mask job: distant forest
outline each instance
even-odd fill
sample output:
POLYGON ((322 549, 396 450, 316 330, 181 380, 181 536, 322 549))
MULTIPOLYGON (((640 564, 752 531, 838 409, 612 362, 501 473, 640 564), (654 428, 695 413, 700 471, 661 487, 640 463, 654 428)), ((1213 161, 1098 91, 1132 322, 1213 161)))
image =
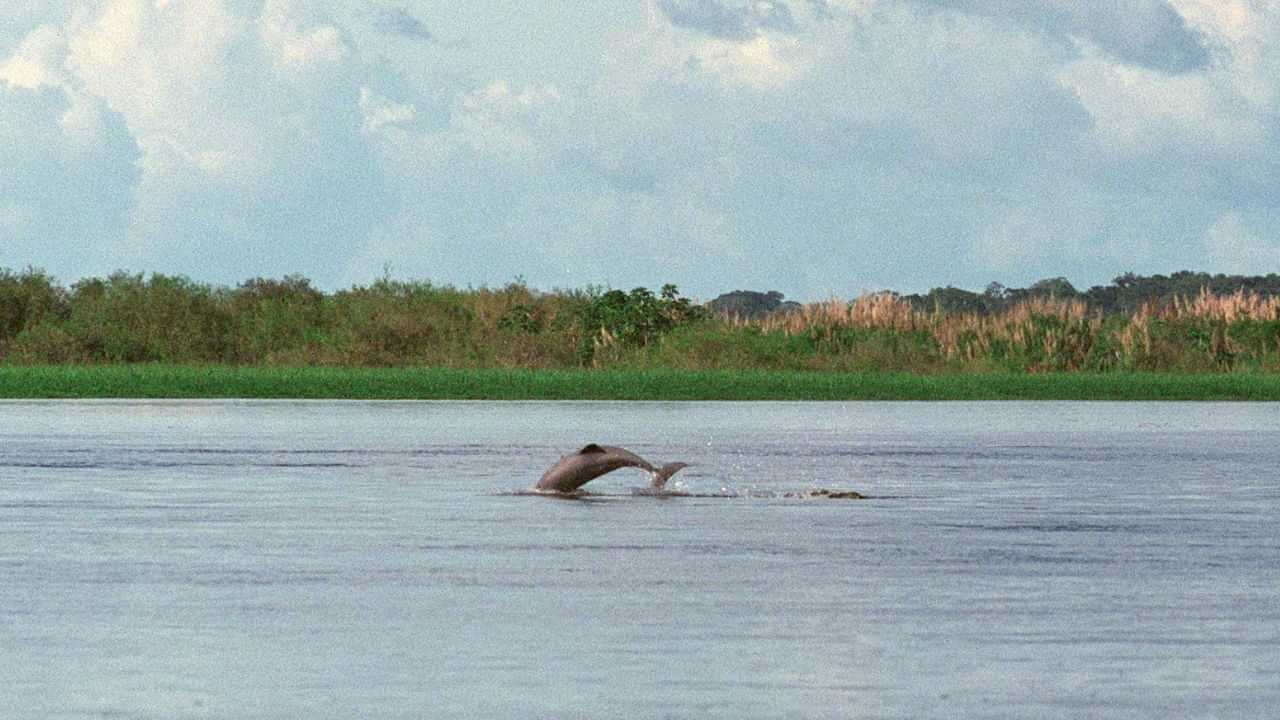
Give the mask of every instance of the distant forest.
MULTIPOLYGON (((921 311, 968 312, 991 316, 1032 299, 1084 300, 1090 310, 1102 311, 1105 315, 1134 313, 1144 303, 1160 307, 1170 304, 1175 297, 1192 298, 1204 290, 1213 295, 1229 295, 1241 291, 1265 297, 1280 296, 1280 275, 1247 276, 1182 271, 1167 275, 1140 276, 1130 272, 1117 277, 1109 284, 1094 286, 1084 291, 1077 290, 1066 278, 1058 277, 1041 280, 1026 288, 1012 288, 992 281, 982 293, 954 287, 936 287, 924 294, 896 295, 921 311)), ((707 304, 716 313, 754 319, 771 313, 798 310, 802 307, 799 303, 784 301, 784 296, 776 291, 762 292, 738 290, 718 297, 707 304)))

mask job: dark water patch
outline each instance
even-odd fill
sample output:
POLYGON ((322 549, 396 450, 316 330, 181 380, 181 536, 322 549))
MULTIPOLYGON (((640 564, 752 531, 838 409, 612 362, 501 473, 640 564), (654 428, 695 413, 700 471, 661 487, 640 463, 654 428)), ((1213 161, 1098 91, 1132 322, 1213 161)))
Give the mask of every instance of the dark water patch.
POLYGON ((975 531, 997 533, 1120 533, 1146 535, 1168 533, 1169 528, 1153 523, 1103 523, 1079 521, 1053 521, 1045 522, 1001 523, 997 524, 975 523, 937 523, 934 527, 966 533, 975 531))
POLYGON ((142 459, 133 461, 89 462, 24 462, 0 464, 0 468, 56 470, 84 470, 107 471, 201 468, 243 468, 254 469, 283 468, 368 468, 370 463, 257 461, 241 462, 175 461, 155 461, 142 459))
POLYGON ((671 546, 667 544, 620 544, 598 543, 519 543, 485 542, 483 543, 420 543, 412 545, 413 549, 425 552, 439 551, 460 552, 494 551, 505 552, 557 552, 576 551, 597 552, 615 550, 635 552, 643 551, 648 552, 656 551, 671 552, 671 546))
POLYGON ((1091 566, 1114 565, 1121 562, 1121 559, 1102 553, 1084 553, 1075 548, 1058 548, 1056 552, 1049 552, 1054 546, 1042 544, 1029 544, 1022 546, 1009 546, 997 548, 987 548, 971 550, 961 555, 959 559, 963 565, 980 565, 996 568, 1018 566, 1091 566))
MULTIPOLYGON (((1257 637, 1239 633, 1209 637, 1201 635, 1158 634, 1120 630, 1104 633, 1081 633, 1066 637, 1047 637, 1010 634, 1009 637, 1024 645, 1043 646, 1113 645, 1139 645, 1153 648, 1200 647, 1240 647, 1275 648, 1280 642, 1280 637, 1272 636, 1257 637)), ((1190 654, 1190 659, 1199 656, 1190 654)))

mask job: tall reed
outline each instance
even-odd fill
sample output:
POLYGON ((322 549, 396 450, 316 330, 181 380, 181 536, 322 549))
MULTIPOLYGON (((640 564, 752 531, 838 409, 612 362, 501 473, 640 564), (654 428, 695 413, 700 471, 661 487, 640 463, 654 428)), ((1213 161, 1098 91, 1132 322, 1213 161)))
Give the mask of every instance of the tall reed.
POLYGON ((951 369, 1013 369, 1031 372, 1093 370, 1204 370, 1273 369, 1280 365, 1280 298, 1259 296, 1242 290, 1229 295, 1215 295, 1205 290, 1192 297, 1177 296, 1167 305, 1143 304, 1132 315, 1107 317, 1078 298, 1031 297, 994 314, 919 310, 892 292, 865 295, 847 303, 836 299, 806 305, 795 311, 752 320, 735 318, 727 321, 733 328, 812 338, 819 351, 854 351, 831 341, 859 330, 864 341, 875 333, 893 333, 904 336, 923 334, 933 342, 906 346, 928 355, 930 347, 951 369))

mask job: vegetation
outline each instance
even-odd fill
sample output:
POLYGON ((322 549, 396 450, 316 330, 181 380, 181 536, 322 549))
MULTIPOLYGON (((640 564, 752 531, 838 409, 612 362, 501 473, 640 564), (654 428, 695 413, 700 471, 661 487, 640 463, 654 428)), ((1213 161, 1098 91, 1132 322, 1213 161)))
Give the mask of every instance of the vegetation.
MULTIPOLYGON (((650 373, 674 371, 712 383, 702 371, 720 371, 714 382, 739 382, 745 372, 943 375, 1002 374, 1082 373, 1131 375, 1136 372, 1268 374, 1280 370, 1280 277, 1236 278, 1190 273, 1145 278, 1123 275, 1112 285, 1079 293, 1064 279, 1054 277, 1023 290, 991 286, 981 295, 951 288, 937 289, 922 297, 887 293, 802 305, 783 303, 781 293, 731 292, 732 304, 697 306, 668 284, 655 294, 646 289, 536 292, 519 281, 497 289, 461 289, 389 278, 332 293, 320 292, 303 276, 249 280, 233 288, 207 285, 183 277, 119 273, 63 286, 40 270, 0 271, 0 365, 37 367, 153 364, 228 368, 280 368, 273 378, 302 377, 299 368, 426 368, 462 370, 612 370, 642 373, 628 378, 643 385, 650 373), (724 307, 760 308, 767 310, 724 314, 724 307)), ((305 375, 317 383, 330 376, 305 375)), ((806 383, 844 382, 813 378, 806 383)))
POLYGON ((800 309, 800 304, 783 300, 784 295, 776 290, 764 293, 744 290, 736 290, 721 295, 709 302, 707 306, 710 311, 719 315, 738 318, 755 319, 773 313, 784 313, 800 309))
POLYGON ((708 313, 667 285, 657 297, 644 287, 627 292, 596 289, 542 294, 516 282, 499 289, 467 290, 383 278, 373 283, 326 295, 314 288, 306 278, 250 279, 233 289, 197 283, 183 277, 119 273, 80 281, 65 289, 39 269, 17 273, 0 268, 0 363, 14 364, 205 363, 237 365, 382 367, 415 366, 524 368, 593 367, 626 351, 646 348, 677 327, 704 319, 708 313))
POLYGON ((1001 373, 925 375, 910 373, 837 373, 756 371, 455 369, 451 368, 370 368, 183 366, 142 364, 91 366, 0 366, 0 398, 267 398, 290 399, 453 399, 722 400, 987 400, 1010 399, 1069 400, 1280 400, 1280 374, 1241 374, 1066 373, 1050 374, 1001 373))
POLYGON ((1280 296, 1280 275, 1245 276, 1183 271, 1168 275, 1139 276, 1132 273, 1126 273, 1114 279, 1111 284, 1091 287, 1086 291, 1078 291, 1066 278, 1058 277, 1041 280, 1026 288, 1008 288, 994 281, 981 294, 951 287, 935 288, 926 294, 904 296, 916 309, 991 314, 1002 312, 1030 300, 1041 299, 1080 300, 1091 310, 1107 315, 1135 313, 1145 306, 1165 307, 1180 298, 1194 297, 1204 292, 1213 295, 1231 295, 1242 291, 1246 294, 1267 297, 1280 296))

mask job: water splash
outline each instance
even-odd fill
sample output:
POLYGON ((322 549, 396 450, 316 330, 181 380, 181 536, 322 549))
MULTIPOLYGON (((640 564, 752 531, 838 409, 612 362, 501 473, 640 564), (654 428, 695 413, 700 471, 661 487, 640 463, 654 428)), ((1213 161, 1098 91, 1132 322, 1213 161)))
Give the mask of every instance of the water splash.
POLYGON ((698 491, 679 481, 665 487, 644 486, 627 488, 625 493, 579 489, 569 493, 531 488, 511 490, 494 490, 490 494, 500 496, 536 496, 556 499, 597 500, 631 497, 753 499, 848 500, 875 499, 851 489, 812 488, 800 490, 761 490, 753 487, 737 488, 722 483, 717 492, 698 491))

